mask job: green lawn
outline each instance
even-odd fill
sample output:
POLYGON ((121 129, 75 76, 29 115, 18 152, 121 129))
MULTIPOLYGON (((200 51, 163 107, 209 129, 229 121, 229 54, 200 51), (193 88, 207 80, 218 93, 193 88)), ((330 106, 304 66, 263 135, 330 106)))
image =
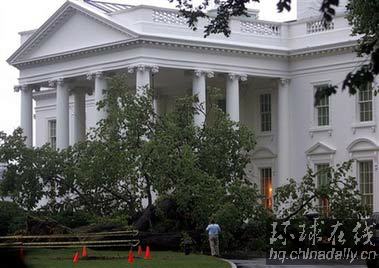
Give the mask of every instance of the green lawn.
MULTIPOLYGON (((96 257, 100 259, 81 259, 75 266, 72 261, 73 256, 76 250, 74 249, 64 249, 54 250, 44 249, 42 250, 27 250, 25 259, 29 268, 69 268, 73 267, 82 268, 127 268, 132 266, 127 261, 128 251, 97 251, 88 249, 88 253, 89 257, 96 257)), ((152 260, 144 260, 136 257, 132 267, 135 268, 229 268, 230 265, 221 260, 209 256, 193 254, 186 256, 182 253, 172 252, 158 252, 152 251, 152 260)))

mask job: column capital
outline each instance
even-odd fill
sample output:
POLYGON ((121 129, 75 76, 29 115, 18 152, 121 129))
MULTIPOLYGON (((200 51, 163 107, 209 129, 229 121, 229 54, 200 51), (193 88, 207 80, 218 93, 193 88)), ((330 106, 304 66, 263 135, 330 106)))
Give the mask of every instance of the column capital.
POLYGON ((98 71, 94 72, 90 72, 86 74, 86 79, 89 80, 93 80, 95 78, 100 78, 100 79, 105 77, 105 75, 103 71, 98 71))
POLYGON ((158 65, 154 65, 152 66, 151 67, 151 72, 154 74, 159 72, 159 66, 158 65))
POLYGON ((289 84, 291 80, 288 78, 279 78, 279 83, 281 86, 285 86, 289 84))
POLYGON ((228 77, 230 80, 234 80, 237 79, 243 81, 247 81, 247 74, 235 73, 228 73, 228 77))
POLYGON ((28 92, 26 91, 34 92, 32 91, 36 92, 39 92, 40 90, 40 88, 38 87, 33 87, 27 84, 23 84, 21 85, 15 85, 14 88, 14 92, 28 92))
POLYGON ((15 92, 26 91, 30 88, 29 87, 27 84, 23 84, 21 85, 16 85, 14 86, 14 90, 15 92))
POLYGON ((64 82, 64 78, 56 78, 58 79, 49 80, 48 83, 49 87, 53 87, 62 86, 64 82))
POLYGON ((151 70, 152 73, 158 73, 159 71, 159 66, 157 65, 142 64, 138 64, 136 65, 132 65, 128 67, 128 73, 133 73, 137 71, 141 71, 142 72, 146 71, 151 70))
POLYGON ((197 77, 201 77, 199 76, 205 75, 209 78, 214 78, 214 72, 212 71, 197 69, 194 70, 194 75, 197 77))

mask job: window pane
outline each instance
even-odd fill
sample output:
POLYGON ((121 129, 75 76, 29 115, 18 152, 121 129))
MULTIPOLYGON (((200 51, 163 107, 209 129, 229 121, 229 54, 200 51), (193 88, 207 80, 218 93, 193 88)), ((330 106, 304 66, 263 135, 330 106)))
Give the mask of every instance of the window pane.
POLYGON ((263 201, 263 205, 267 208, 271 209, 272 207, 272 172, 271 168, 264 168, 260 170, 261 178, 261 193, 264 197, 263 201))
POLYGON ((362 204, 369 207, 372 211, 373 205, 373 162, 371 161, 360 161, 358 166, 359 170, 359 174, 360 192, 362 196, 362 204))
MULTIPOLYGON (((316 165, 317 179, 317 186, 318 188, 327 186, 329 183, 329 177, 327 171, 328 167, 329 169, 329 164, 325 163, 321 163, 323 164, 318 164, 316 165)), ((319 200, 319 208, 320 212, 322 215, 327 217, 329 214, 330 208, 329 203, 329 199, 326 197, 321 197, 319 200)))
MULTIPOLYGON (((326 96, 322 98, 321 98, 317 106, 316 107, 317 121, 317 125, 320 126, 328 126, 330 122, 329 121, 329 98, 330 97, 326 96)), ((318 90, 322 90, 323 86, 319 86, 315 88, 318 92, 318 90)))
POLYGON ((329 168, 329 164, 317 164, 316 166, 317 178, 317 186, 320 187, 325 186, 327 185, 329 180, 328 178, 327 169, 329 168), (325 172, 323 172, 324 170, 325 172))
POLYGON ((261 130, 262 132, 271 131, 271 94, 262 94, 259 99, 260 103, 260 107, 261 123, 261 130))
POLYGON ((373 99, 372 90, 370 86, 365 86, 364 88, 360 90, 358 95, 359 113, 359 117, 361 122, 372 121, 373 119, 373 99))
POLYGON ((52 148, 56 149, 56 120, 49 120, 48 123, 48 134, 49 134, 48 138, 48 142, 52 148))

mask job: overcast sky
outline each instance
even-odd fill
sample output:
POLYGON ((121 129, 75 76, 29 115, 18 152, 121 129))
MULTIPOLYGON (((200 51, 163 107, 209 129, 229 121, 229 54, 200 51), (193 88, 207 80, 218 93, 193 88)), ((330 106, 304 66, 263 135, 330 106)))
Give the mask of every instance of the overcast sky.
MULTIPOLYGON (((17 80, 18 76, 18 70, 7 64, 6 60, 19 46, 19 39, 18 32, 37 28, 43 24, 66 0, 11 0, 9 1, 2 1, 0 9, 0 103, 0 131, 11 133, 15 128, 19 126, 20 108, 19 93, 14 92, 13 87, 18 84, 17 80)), ((250 6, 250 8, 260 8, 260 18, 264 20, 271 20, 282 21, 295 19, 296 15, 296 2, 291 13, 285 12, 279 15, 276 11, 276 2, 279 0, 261 0, 262 4, 250 6)), ((116 0, 119 2, 130 4, 137 4, 141 3, 149 5, 170 6, 167 0, 116 0)), ((107 0, 109 3, 113 0, 107 0)))

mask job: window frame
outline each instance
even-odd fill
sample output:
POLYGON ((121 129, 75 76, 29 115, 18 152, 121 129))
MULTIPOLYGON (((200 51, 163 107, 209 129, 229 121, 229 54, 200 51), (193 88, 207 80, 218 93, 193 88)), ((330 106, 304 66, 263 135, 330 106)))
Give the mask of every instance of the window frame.
MULTIPOLYGON (((373 212, 374 210, 375 198, 374 194, 375 180, 375 163, 373 159, 367 159, 363 158, 361 159, 357 159, 356 162, 356 172, 358 180, 358 184, 357 186, 359 191, 362 196, 371 196, 372 204, 369 205, 373 212), (363 163, 369 163, 367 162, 371 163, 371 193, 362 193, 361 188, 362 179, 361 176, 361 168, 360 164, 363 163)), ((364 200, 363 198, 361 199, 362 205, 364 205, 364 200)))
POLYGON ((57 137, 57 120, 54 118, 52 118, 47 120, 47 143, 54 149, 56 149, 57 137), (55 126, 55 136, 51 135, 52 134, 51 127, 52 122, 54 122, 55 126), (53 143, 52 140, 54 137, 55 141, 53 143))
POLYGON ((262 92, 258 94, 259 122, 259 132, 262 133, 271 133, 273 130, 273 106, 272 108, 273 100, 273 96, 272 92, 262 92), (263 107, 262 98, 264 96, 268 96, 269 103, 266 105, 269 106, 269 111, 262 111, 262 105, 263 107), (263 117, 264 115, 268 115, 269 117, 269 128, 265 129, 263 129, 263 117))
MULTIPOLYGON (((329 199, 324 197, 325 198, 319 198, 318 201, 318 209, 319 209, 321 214, 327 217, 329 216, 330 212, 329 199)), ((329 161, 325 161, 325 162, 320 161, 314 164, 314 172, 318 172, 322 170, 320 169, 319 171, 319 166, 328 166, 324 168, 330 168, 331 166, 329 161)), ((316 188, 318 189, 323 185, 321 185, 319 180, 320 178, 320 174, 317 174, 316 179, 316 188)), ((321 174, 325 176, 326 176, 326 181, 328 181, 331 179, 326 175, 328 174, 321 174)))
MULTIPOLYGON (((314 106, 313 120, 315 128, 327 128, 331 127, 331 96, 328 96, 327 99, 327 106, 325 105, 318 105, 314 106), (328 124, 322 125, 319 124, 319 108, 324 108, 327 107, 327 116, 328 124)), ((329 83, 320 83, 316 84, 313 84, 313 94, 312 98, 314 101, 314 96, 317 91, 318 90, 323 87, 325 87, 329 85, 329 83)), ((312 105, 313 107, 313 102, 312 105)))
POLYGON ((356 122, 363 125, 366 124, 371 124, 375 122, 375 100, 370 83, 366 85, 366 90, 363 90, 366 91, 371 91, 371 116, 371 120, 362 121, 361 118, 361 104, 364 103, 369 103, 370 101, 361 101, 360 99, 362 90, 359 90, 356 95, 356 122))
POLYGON ((267 166, 263 167, 259 167, 259 178, 260 192, 263 197, 262 200, 262 205, 267 209, 272 209, 273 207, 273 168, 270 166, 267 166), (269 170, 270 174, 270 177, 264 176, 263 172, 269 170), (268 190, 269 196, 266 195, 266 185, 270 185, 268 190), (269 178, 270 180, 271 181, 267 184, 265 180, 269 178))

